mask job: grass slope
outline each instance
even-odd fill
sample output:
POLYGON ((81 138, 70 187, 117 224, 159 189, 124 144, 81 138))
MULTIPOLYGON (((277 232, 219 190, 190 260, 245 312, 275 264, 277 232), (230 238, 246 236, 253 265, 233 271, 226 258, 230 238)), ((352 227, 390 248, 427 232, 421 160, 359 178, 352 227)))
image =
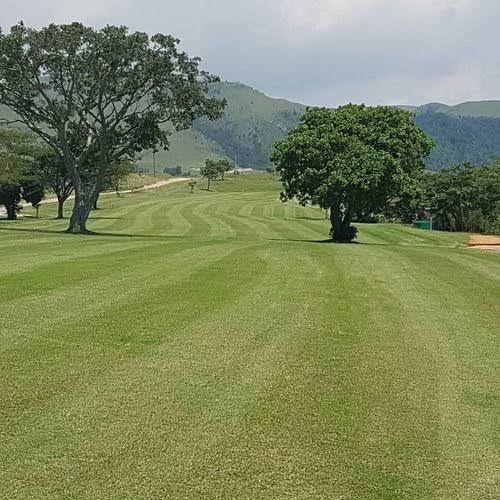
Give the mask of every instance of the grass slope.
POLYGON ((42 206, 40 220, 0 221, 0 322, 1 337, 0 388, 0 498, 497 498, 499 483, 499 304, 500 255, 465 250, 466 235, 424 232, 396 225, 360 225, 360 244, 336 245, 322 243, 329 229, 318 210, 278 202, 278 184, 263 174, 216 183, 214 192, 199 190, 191 196, 185 184, 121 197, 104 197, 89 226, 99 234, 80 238, 60 233, 66 223, 52 220, 55 206, 42 206))

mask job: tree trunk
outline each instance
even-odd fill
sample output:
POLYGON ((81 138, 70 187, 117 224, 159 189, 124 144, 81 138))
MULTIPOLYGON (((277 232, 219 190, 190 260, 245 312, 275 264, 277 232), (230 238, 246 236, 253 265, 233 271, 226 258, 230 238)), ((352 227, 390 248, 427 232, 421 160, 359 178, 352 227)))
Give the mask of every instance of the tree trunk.
POLYGON ((7 219, 10 220, 15 220, 17 219, 17 215, 16 204, 14 203, 7 203, 5 206, 7 214, 7 219))
POLYGON ((70 220, 70 223, 67 232, 73 234, 90 234, 86 227, 86 223, 90 213, 92 205, 92 198, 86 195, 81 186, 75 187, 75 202, 70 220))
POLYGON ((98 175, 89 184, 85 185, 82 181, 79 170, 81 166, 73 161, 69 152, 66 161, 66 167, 71 177, 75 195, 75 202, 69 225, 67 232, 73 234, 92 234, 85 226, 92 208, 97 209, 97 201, 102 188, 105 176, 109 163, 108 152, 104 144, 100 144, 100 158, 98 175))
POLYGON ((210 191, 211 180, 212 179, 208 178, 208 182, 207 191, 210 191))
POLYGON ((92 210, 98 210, 98 201, 100 193, 98 192, 94 199, 92 206, 92 210))
POLYGON ((59 196, 57 198, 58 202, 57 215, 57 219, 64 219, 64 203, 65 201, 63 197, 59 196))
POLYGON ((357 229, 351 226, 351 216, 350 211, 345 209, 341 206, 330 208, 330 214, 331 228, 330 233, 333 241, 341 243, 350 243, 356 236, 357 229))

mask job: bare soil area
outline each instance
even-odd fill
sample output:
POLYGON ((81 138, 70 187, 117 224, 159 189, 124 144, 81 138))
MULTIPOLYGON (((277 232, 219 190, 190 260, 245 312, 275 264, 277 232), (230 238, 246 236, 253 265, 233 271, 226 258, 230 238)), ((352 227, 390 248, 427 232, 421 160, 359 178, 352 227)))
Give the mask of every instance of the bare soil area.
POLYGON ((473 235, 468 242, 468 246, 473 249, 490 250, 500 252, 500 236, 480 235, 473 235))

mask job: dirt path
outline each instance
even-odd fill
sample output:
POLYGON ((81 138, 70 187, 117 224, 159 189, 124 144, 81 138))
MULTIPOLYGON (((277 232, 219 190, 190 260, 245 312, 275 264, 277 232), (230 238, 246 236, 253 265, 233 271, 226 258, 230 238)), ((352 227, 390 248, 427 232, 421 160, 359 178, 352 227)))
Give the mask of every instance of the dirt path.
MULTIPOLYGON (((168 185, 180 182, 191 180, 191 178, 187 177, 178 177, 176 178, 167 179, 159 181, 153 184, 147 185, 140 188, 120 191, 118 192, 119 195, 131 193, 139 192, 162 187, 168 185)), ((50 198, 42 200, 41 204, 55 203, 58 201, 57 198, 50 198)), ((113 191, 114 192, 104 192, 99 195, 101 196, 116 195, 117 193, 113 191)), ((4 215, 6 212, 4 208, 0 206, 0 214, 4 215)), ((24 201, 21 205, 23 207, 29 207, 30 205, 24 201)), ((67 199, 74 199, 74 195, 72 195, 67 199)))
MULTIPOLYGON (((147 185, 140 188, 120 191, 119 190, 118 194, 125 194, 139 192, 162 187, 167 185, 189 180, 192 178, 182 177, 166 179, 165 180, 159 181, 153 184, 147 185)), ((41 204, 49 203, 53 203, 57 202, 57 198, 49 198, 42 201, 41 204)), ((116 195, 117 193, 114 191, 108 191, 100 194, 100 196, 116 195)), ((69 199, 74 199, 74 194, 68 198, 69 199)), ((27 203, 22 206, 29 206, 27 203)))

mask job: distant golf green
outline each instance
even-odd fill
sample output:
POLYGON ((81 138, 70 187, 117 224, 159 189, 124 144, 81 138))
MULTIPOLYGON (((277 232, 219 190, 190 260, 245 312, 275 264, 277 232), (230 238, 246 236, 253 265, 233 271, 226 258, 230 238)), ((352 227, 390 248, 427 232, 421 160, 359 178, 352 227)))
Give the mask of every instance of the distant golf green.
POLYGON ((320 210, 278 202, 279 183, 266 174, 254 174, 215 182, 212 193, 180 184, 120 197, 104 195, 88 226, 95 236, 72 236, 61 233, 68 221, 54 221, 55 204, 42 205, 38 221, 29 214, 17 222, 0 221, 0 498, 141 498, 148 499, 179 498, 494 499, 500 492, 500 254, 466 249, 467 235, 424 231, 401 225, 359 225, 359 244, 343 245, 325 243, 329 228, 320 210))

